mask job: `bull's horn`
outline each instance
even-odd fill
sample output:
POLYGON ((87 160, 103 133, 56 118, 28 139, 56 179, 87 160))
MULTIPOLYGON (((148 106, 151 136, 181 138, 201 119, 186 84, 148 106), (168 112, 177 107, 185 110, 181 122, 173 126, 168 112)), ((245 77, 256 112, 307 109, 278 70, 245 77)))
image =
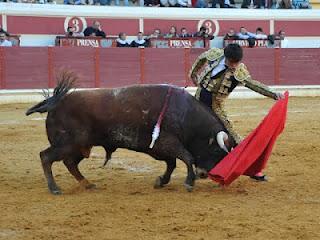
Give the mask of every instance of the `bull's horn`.
POLYGON ((222 149, 228 153, 229 153, 229 152, 225 144, 225 141, 228 140, 228 136, 226 132, 222 131, 220 131, 217 135, 216 137, 218 145, 219 145, 221 149, 222 149))

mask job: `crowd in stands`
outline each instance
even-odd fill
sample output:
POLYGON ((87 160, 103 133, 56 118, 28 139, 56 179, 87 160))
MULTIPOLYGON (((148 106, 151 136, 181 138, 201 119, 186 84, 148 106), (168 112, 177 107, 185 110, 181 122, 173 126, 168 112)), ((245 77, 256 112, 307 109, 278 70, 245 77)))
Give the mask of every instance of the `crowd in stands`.
POLYGON ((277 40, 281 40, 281 45, 283 48, 287 47, 288 43, 287 39, 285 37, 285 33, 282 29, 276 34, 268 34, 270 35, 265 34, 262 28, 260 27, 257 28, 255 33, 248 32, 246 28, 244 27, 240 27, 240 29, 238 33, 237 34, 234 28, 230 28, 226 35, 224 36, 224 40, 247 40, 249 45, 249 47, 253 47, 255 45, 255 41, 258 40, 268 40, 269 42, 269 46, 273 46, 276 39, 277 40))
MULTIPOLYGON (((187 30, 187 28, 183 27, 178 31, 176 26, 171 26, 168 31, 169 32, 163 34, 160 29, 156 28, 150 35, 144 36, 143 32, 138 32, 136 38, 132 40, 128 40, 126 33, 122 32, 119 33, 118 37, 115 41, 117 47, 150 47, 150 39, 154 39, 187 38, 202 38, 206 40, 211 40, 215 38, 208 33, 208 29, 204 26, 200 27, 199 31, 192 33, 187 30)), ((261 27, 258 27, 254 33, 250 32, 244 27, 240 27, 239 32, 236 32, 235 28, 230 28, 223 38, 225 40, 244 40, 248 41, 249 48, 255 46, 255 40, 265 40, 269 41, 269 45, 271 48, 276 40, 281 40, 282 47, 287 47, 288 43, 285 37, 285 33, 282 29, 276 34, 266 34, 261 27)), ((74 27, 70 26, 67 28, 66 37, 97 37, 106 38, 106 34, 103 29, 99 21, 93 21, 92 26, 89 26, 81 33, 76 32, 74 27)), ((12 46, 12 43, 8 39, 9 33, 4 30, 0 24, 0 46, 12 46)))
MULTIPOLYGON (((120 32, 116 41, 116 47, 150 47, 150 39, 154 39, 161 38, 165 39, 174 38, 202 38, 208 40, 214 39, 214 37, 208 33, 208 29, 204 26, 200 27, 199 31, 192 33, 187 30, 187 28, 183 27, 178 31, 176 26, 171 26, 168 31, 169 32, 163 34, 160 29, 156 28, 150 35, 144 36, 142 32, 138 32, 136 39, 132 40, 128 40, 126 33, 120 32)), ((247 40, 249 44, 249 47, 253 47, 256 40, 268 40, 272 48, 275 40, 282 40, 283 44, 283 47, 286 47, 287 41, 285 38, 285 32, 281 30, 277 34, 273 34, 267 35, 260 26, 258 27, 254 33, 249 32, 245 27, 241 27, 237 33, 234 28, 230 28, 224 37, 224 40, 247 40)), ((99 37, 106 38, 106 33, 102 29, 102 27, 99 21, 94 21, 92 25, 86 28, 83 33, 75 33, 73 27, 69 27, 66 36, 69 37, 77 37, 81 36, 88 37, 99 37)))
MULTIPOLYGON (((171 26, 167 34, 162 34, 160 29, 156 28, 149 36, 144 36, 142 32, 138 32, 136 39, 129 41, 125 32, 120 32, 116 41, 116 47, 146 47, 150 46, 150 39, 155 38, 194 38, 192 37, 200 38, 204 38, 210 40, 214 39, 214 36, 208 34, 208 29, 202 25, 198 32, 193 33, 189 33, 185 27, 182 27, 178 33, 177 26, 171 26)), ((86 28, 83 33, 75 33, 73 27, 68 27, 68 30, 66 34, 67 37, 77 37, 81 36, 88 37, 99 37, 106 38, 106 33, 102 29, 102 27, 99 21, 94 21, 92 25, 86 28)))
MULTIPOLYGON (((242 4, 236 4, 234 0, 129 0, 75 0, 63 0, 63 4, 80 5, 98 5, 107 6, 111 5, 120 6, 137 6, 160 7, 183 7, 187 8, 191 7, 198 8, 218 8, 253 8, 257 9, 264 8, 289 9, 308 9, 312 8, 309 0, 242 0, 242 4)), ((0 0, 0 2, 8 2, 31 3, 42 3, 40 4, 49 3, 57 3, 57 0, 0 0)))

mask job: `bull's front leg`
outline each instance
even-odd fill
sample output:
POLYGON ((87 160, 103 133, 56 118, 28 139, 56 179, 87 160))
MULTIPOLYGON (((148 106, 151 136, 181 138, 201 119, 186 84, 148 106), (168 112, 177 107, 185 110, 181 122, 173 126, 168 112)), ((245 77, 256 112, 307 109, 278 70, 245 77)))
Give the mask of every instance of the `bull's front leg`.
POLYGON ((116 151, 117 148, 112 146, 107 145, 103 145, 101 146, 105 149, 106 153, 105 160, 102 166, 100 167, 102 168, 106 167, 105 166, 111 158, 114 151, 116 151))
POLYGON ((193 157, 186 149, 182 148, 181 149, 179 154, 177 157, 185 163, 187 167, 187 177, 184 184, 187 190, 187 191, 191 192, 193 189, 196 177, 195 173, 194 172, 192 162, 193 164, 193 157))
POLYGON ((157 177, 156 182, 155 180, 154 188, 160 188, 169 183, 170 181, 171 175, 174 170, 176 167, 176 159, 174 158, 172 159, 170 159, 166 160, 167 168, 165 173, 164 174, 164 175, 157 177))
MULTIPOLYGON (((175 136, 171 134, 166 132, 162 132, 162 137, 160 137, 158 141, 152 150, 151 155, 157 159, 175 159, 177 158, 181 160, 186 164, 187 168, 187 177, 184 184, 186 188, 189 192, 193 190, 195 179, 195 175, 192 164, 194 160, 193 156, 188 152, 180 141, 175 136), (160 158, 163 156, 171 156, 168 158, 160 158)), ((165 174, 156 181, 159 181, 158 185, 160 186, 166 184, 170 179, 171 174, 175 167, 175 161, 173 164, 173 160, 170 160, 167 164, 167 170, 165 174), (164 179, 161 178, 164 177, 164 179)))

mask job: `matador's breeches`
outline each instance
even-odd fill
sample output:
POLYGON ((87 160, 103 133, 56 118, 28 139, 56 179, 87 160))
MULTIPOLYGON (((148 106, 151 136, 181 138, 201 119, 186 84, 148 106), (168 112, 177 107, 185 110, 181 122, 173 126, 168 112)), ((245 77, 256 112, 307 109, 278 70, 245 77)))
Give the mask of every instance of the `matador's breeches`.
POLYGON ((223 98, 219 98, 210 92, 205 89, 201 87, 198 87, 195 96, 196 99, 204 104, 214 111, 216 114, 220 119, 222 121, 226 128, 233 137, 235 139, 236 143, 240 143, 241 142, 243 138, 234 130, 232 122, 228 119, 226 111, 224 109, 224 100, 223 98))
POLYGON ((224 108, 224 101, 219 99, 219 100, 213 97, 212 102, 212 109, 217 115, 223 123, 238 145, 242 140, 243 138, 235 131, 233 126, 232 121, 229 120, 227 116, 227 114, 224 108))

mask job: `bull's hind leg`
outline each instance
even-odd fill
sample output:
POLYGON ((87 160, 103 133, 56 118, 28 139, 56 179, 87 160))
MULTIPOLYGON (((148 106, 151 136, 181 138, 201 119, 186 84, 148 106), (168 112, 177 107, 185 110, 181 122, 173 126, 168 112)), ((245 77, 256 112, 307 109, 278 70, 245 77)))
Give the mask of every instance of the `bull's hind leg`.
POLYGON ((74 154, 63 160, 63 162, 69 171, 81 185, 88 189, 94 188, 96 187, 95 184, 91 184, 81 173, 79 170, 78 165, 84 157, 81 153, 77 153, 79 154, 74 154))
POLYGON ((52 172, 52 166, 53 162, 62 160, 65 155, 71 152, 71 148, 66 147, 60 148, 59 148, 50 147, 45 150, 41 152, 40 151, 40 156, 42 165, 47 182, 49 190, 52 194, 61 194, 61 190, 60 189, 57 185, 54 179, 52 172))
POLYGON ((169 183, 171 176, 172 173, 176 167, 176 159, 174 158, 172 159, 166 160, 167 168, 165 173, 164 174, 164 175, 157 177, 156 182, 155 180, 154 188, 160 188, 169 183))

